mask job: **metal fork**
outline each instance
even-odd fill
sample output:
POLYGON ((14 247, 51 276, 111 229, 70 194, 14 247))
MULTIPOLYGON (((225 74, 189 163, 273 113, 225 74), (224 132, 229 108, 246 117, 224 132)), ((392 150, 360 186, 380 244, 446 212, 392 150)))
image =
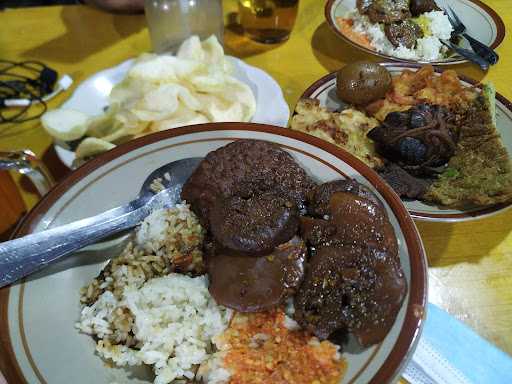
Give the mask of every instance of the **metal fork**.
POLYGON ((470 36, 466 33, 466 29, 467 30, 465 26, 458 17, 453 9, 449 6, 444 9, 445 12, 448 17, 451 24, 454 29, 454 35, 462 35, 469 43, 474 52, 483 58, 492 65, 496 64, 499 60, 499 56, 494 50, 470 36))

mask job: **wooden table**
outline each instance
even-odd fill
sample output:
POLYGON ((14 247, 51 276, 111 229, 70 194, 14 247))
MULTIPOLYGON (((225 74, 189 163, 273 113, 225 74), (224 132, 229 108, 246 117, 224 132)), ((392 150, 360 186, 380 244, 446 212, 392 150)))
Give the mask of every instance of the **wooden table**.
MULTIPOLYGON (((512 210, 491 217, 473 222, 447 224, 417 222, 429 258, 429 300, 443 308, 508 353, 512 355, 512 210)), ((15 60, 38 59, 62 73, 69 73, 75 81, 75 86, 92 74, 149 50, 149 39, 144 17, 140 15, 115 15, 104 13, 82 6, 49 7, 0 11, 0 58, 15 60)), ((360 59, 374 59, 344 43, 332 33, 324 20, 323 2, 316 0, 301 0, 298 20, 289 41, 279 46, 266 46, 252 42, 227 28, 225 36, 226 52, 246 60, 250 64, 264 69, 280 83, 291 110, 305 88, 320 77, 341 67, 344 63, 360 59)), ((36 121, 17 126, 0 126, 0 151, 27 148, 44 158, 57 178, 62 177, 66 168, 59 164, 51 147, 51 140, 36 121)), ((502 61, 485 75, 470 64, 455 67, 460 73, 486 81, 493 81, 498 91, 512 100, 512 34, 508 33, 498 50, 502 61)), ((487 4, 494 8, 507 25, 512 25, 512 8, 509 0, 487 0, 487 4)), ((22 193, 27 207, 33 206, 38 199, 37 195, 27 189, 22 193)), ((225 0, 226 19, 230 19, 236 8, 236 0, 225 0)), ((49 107, 56 107, 71 94, 66 92, 50 102, 49 107)))

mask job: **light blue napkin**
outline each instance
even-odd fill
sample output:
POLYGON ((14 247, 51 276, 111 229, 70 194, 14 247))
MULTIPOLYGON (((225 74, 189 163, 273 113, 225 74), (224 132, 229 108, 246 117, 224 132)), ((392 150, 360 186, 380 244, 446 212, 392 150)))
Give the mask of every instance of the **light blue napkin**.
POLYGON ((427 311, 427 317, 417 349, 409 365, 405 370, 403 375, 406 380, 413 384, 512 384, 512 358, 481 337, 468 327, 438 307, 429 303, 427 311))

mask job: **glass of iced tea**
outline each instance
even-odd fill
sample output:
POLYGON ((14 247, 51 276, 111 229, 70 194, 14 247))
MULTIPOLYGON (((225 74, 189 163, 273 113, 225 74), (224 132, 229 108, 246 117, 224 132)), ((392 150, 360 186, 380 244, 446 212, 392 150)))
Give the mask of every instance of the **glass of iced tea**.
POLYGON ((239 0, 239 11, 240 23, 244 29, 245 33, 252 39, 264 43, 278 43, 288 39, 296 19, 298 8, 299 0, 239 0))
POLYGON ((35 156, 30 150, 24 150, 22 151, 0 151, 0 241, 6 241, 19 220, 26 210, 25 204, 23 200, 17 185, 11 176, 9 170, 15 171, 28 177, 42 197, 55 184, 52 176, 42 161, 35 156))
POLYGON ((7 170, 0 169, 0 227, 0 241, 4 241, 8 239, 9 235, 21 216, 27 211, 17 186, 7 170))

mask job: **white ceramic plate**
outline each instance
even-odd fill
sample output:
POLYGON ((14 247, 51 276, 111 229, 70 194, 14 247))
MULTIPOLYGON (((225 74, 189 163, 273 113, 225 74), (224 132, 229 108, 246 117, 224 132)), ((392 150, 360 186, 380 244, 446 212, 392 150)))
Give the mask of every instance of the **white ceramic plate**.
MULTIPOLYGON (((247 64, 238 58, 228 56, 235 68, 235 77, 249 86, 256 97, 256 111, 251 122, 287 127, 290 112, 279 85, 272 77, 262 70, 247 64)), ((98 72, 80 84, 72 95, 61 107, 81 111, 90 115, 100 115, 108 105, 108 97, 113 86, 122 81, 133 62, 132 58, 114 67, 98 72)), ((55 149, 61 161, 71 169, 75 157, 75 153, 64 147, 56 144, 55 149)))
MULTIPOLYGON (((400 200, 375 172, 346 152, 317 138, 287 129, 258 124, 238 123, 218 123, 184 127, 149 135, 129 142, 97 157, 76 170, 44 197, 26 219, 18 235, 60 225, 104 211, 133 199, 151 171, 169 162, 183 158, 202 156, 234 140, 245 138, 256 138, 277 143, 286 150, 319 182, 348 177, 353 178, 371 188, 384 203, 398 239, 400 258, 408 286, 408 291, 393 327, 382 343, 364 350, 348 348, 343 353, 348 363, 348 370, 342 384, 381 384, 391 382, 397 377, 411 355, 419 337, 425 313, 427 272, 424 251, 415 225, 400 200)), ((126 369, 108 367, 94 352, 95 342, 88 336, 78 333, 74 326, 79 317, 79 289, 97 275, 105 258, 111 257, 116 249, 112 244, 104 244, 79 253, 22 283, 0 290, 0 325, 3 335, 0 340, 0 366, 6 367, 4 374, 11 383, 89 384, 126 383, 148 383, 152 376, 149 370, 130 371, 126 369)))
MULTIPOLYGON (((448 6, 452 7, 457 15, 467 28, 467 33, 481 42, 495 49, 503 40, 505 33, 505 26, 501 18, 489 6, 478 0, 436 0, 436 3, 442 8, 448 6)), ((356 8, 356 0, 329 0, 325 6, 325 17, 332 30, 340 37, 348 43, 368 53, 388 59, 406 62, 420 62, 416 61, 403 59, 379 53, 375 51, 362 46, 353 41, 342 33, 336 21, 337 17, 342 17, 350 10, 356 8)), ((442 60, 430 62, 433 64, 440 65, 449 65, 467 62, 467 60, 455 54, 442 60)), ((468 43, 464 40, 461 45, 465 48, 471 49, 468 43)))
MULTIPOLYGON (((471 220, 488 216, 499 212, 510 207, 512 203, 500 204, 489 207, 476 207, 463 210, 443 208, 438 206, 429 204, 416 200, 404 200, 405 205, 409 211, 413 218, 421 220, 449 222, 471 220)), ((339 109, 343 102, 339 100, 336 94, 336 74, 332 73, 322 78, 309 87, 301 97, 307 97, 319 100, 321 105, 326 107, 331 110, 339 109)), ((496 112, 497 128, 501 135, 503 142, 512 157, 512 103, 498 93, 496 96, 496 112)), ((420 69, 421 65, 393 63, 382 63, 393 75, 397 75, 405 69, 412 70, 420 69)), ((459 75, 463 84, 469 86, 477 82, 463 76, 459 75)))

